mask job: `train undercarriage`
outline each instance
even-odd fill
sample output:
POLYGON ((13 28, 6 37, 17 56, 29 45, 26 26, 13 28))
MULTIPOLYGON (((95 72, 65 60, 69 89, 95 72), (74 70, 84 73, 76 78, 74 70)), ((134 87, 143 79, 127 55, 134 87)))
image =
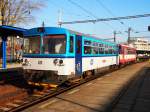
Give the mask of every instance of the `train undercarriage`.
POLYGON ((99 69, 89 70, 84 72, 80 75, 74 75, 76 74, 68 75, 57 75, 57 72, 51 71, 34 70, 23 70, 23 74, 25 79, 27 80, 28 84, 33 85, 39 86, 50 87, 56 87, 64 83, 65 82, 76 83, 77 81, 91 77, 96 74, 101 73, 104 71, 108 71, 109 69, 113 69, 117 67, 116 65, 112 65, 114 66, 104 67, 99 69))
POLYGON ((105 71, 109 71, 115 69, 117 69, 123 66, 133 63, 135 63, 135 59, 134 61, 130 61, 132 62, 117 65, 113 65, 101 68, 85 71, 80 75, 70 74, 72 75, 57 75, 57 72, 51 71, 34 70, 23 70, 23 74, 25 79, 27 80, 30 85, 34 85, 48 87, 56 87, 62 84, 67 81, 67 82, 69 81, 73 82, 84 79, 91 77, 96 74, 100 74, 104 72, 105 71))

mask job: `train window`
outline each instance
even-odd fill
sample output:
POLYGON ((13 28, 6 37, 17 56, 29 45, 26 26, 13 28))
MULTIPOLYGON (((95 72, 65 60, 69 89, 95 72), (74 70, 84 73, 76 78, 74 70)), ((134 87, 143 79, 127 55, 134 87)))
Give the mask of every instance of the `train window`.
POLYGON ((127 54, 130 54, 130 49, 127 49, 127 54))
POLYGON ((47 54, 64 54, 66 51, 66 39, 64 35, 47 35, 49 36, 45 36, 43 40, 44 44, 44 53, 47 54))
POLYGON ((105 54, 109 54, 109 51, 106 47, 105 50, 105 54))
POLYGON ((99 47, 103 47, 103 44, 99 44, 99 47))
POLYGON ((113 50, 114 52, 113 47, 114 46, 107 46, 108 52, 108 54, 113 54, 113 50))
POLYGON ((99 54, 104 54, 104 48, 99 48, 99 54))
POLYGON ((84 45, 91 45, 91 41, 89 40, 84 40, 84 45))
POLYGON ((75 52, 73 51, 74 45, 74 40, 73 36, 70 36, 70 47, 69 52, 71 53, 75 52))
POLYGON ((113 54, 113 49, 109 49, 109 54, 113 54))
POLYGON ((112 54, 115 54, 115 50, 114 49, 110 49, 112 50, 112 54))
POLYGON ((79 54, 81 53, 81 41, 79 40, 77 40, 77 49, 76 53, 79 54))
POLYGON ((84 54, 91 54, 91 50, 92 50, 90 46, 84 46, 84 54))
POLYGON ((114 49, 114 54, 118 54, 120 52, 116 49, 114 49))
POLYGON ((115 49, 114 50, 114 54, 120 53, 119 52, 119 50, 115 49))
POLYGON ((128 54, 134 54, 134 51, 131 49, 129 49, 128 52, 128 54))
POLYGON ((99 47, 101 47, 101 44, 99 44, 99 47))
POLYGON ((27 54, 39 54, 40 52, 40 43, 41 45, 40 41, 40 37, 27 37, 29 38, 25 38, 24 41, 24 53, 27 54))
POLYGON ((93 46, 96 46, 97 48, 98 44, 97 42, 93 42, 93 46))
POLYGON ((109 54, 109 52, 108 45, 105 45, 105 54, 109 54))
POLYGON ((98 48, 94 47, 92 49, 92 54, 98 54, 98 48))

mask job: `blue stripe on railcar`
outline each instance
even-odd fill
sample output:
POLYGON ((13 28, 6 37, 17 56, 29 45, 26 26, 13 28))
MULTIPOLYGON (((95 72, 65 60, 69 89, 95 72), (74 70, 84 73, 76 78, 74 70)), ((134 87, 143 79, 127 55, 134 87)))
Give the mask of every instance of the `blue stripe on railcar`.
POLYGON ((58 54, 60 55, 56 54, 58 55, 50 54, 24 54, 23 57, 34 58, 74 58, 74 56, 68 55, 70 56, 66 55, 62 55, 58 54))
MULTIPOLYGON (((59 55, 45 54, 24 54, 23 57, 34 58, 75 58, 75 56, 74 56, 68 55, 70 56, 66 55, 59 55)), ((117 54, 105 54, 101 55, 97 55, 93 56, 95 55, 91 56, 90 55, 82 56, 83 57, 87 57, 85 58, 92 57, 105 57, 118 56, 117 54)))
MULTIPOLYGON (((68 29, 54 27, 44 27, 45 31, 44 32, 43 31, 44 35, 57 34, 66 34, 70 32, 67 30, 68 29)), ((30 29, 24 32, 24 36, 36 36, 41 34, 41 32, 38 32, 38 28, 33 28, 31 29, 30 29)))

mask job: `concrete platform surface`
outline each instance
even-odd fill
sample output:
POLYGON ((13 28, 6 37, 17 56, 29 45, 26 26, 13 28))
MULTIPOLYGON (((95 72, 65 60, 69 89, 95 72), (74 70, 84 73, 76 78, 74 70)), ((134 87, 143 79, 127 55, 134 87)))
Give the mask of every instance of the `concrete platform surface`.
POLYGON ((22 64, 18 63, 14 63, 10 64, 8 62, 7 67, 8 68, 4 69, 0 66, 0 72, 13 71, 14 70, 21 69, 22 68, 22 64))
POLYGON ((29 108, 23 111, 24 112, 104 112, 107 108, 118 95, 124 85, 126 85, 132 78, 137 76, 140 69, 141 69, 149 63, 145 62, 143 63, 139 63, 132 65, 126 67, 112 73, 110 73, 104 76, 89 82, 82 85, 66 92, 59 95, 46 101, 29 108))
POLYGON ((124 97, 121 97, 118 103, 115 107, 113 111, 111 112, 150 112, 150 86, 149 88, 150 84, 150 66, 146 66, 148 67, 145 67, 145 71, 144 72, 146 73, 141 74, 141 76, 137 79, 138 80, 131 84, 130 87, 123 96, 124 97))

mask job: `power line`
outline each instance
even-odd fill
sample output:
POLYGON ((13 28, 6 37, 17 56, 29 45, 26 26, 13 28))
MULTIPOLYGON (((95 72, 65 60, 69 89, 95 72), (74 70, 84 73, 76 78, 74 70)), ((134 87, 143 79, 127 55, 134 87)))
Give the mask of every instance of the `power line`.
POLYGON ((138 31, 138 30, 135 32, 133 33, 139 33, 146 32, 150 32, 148 31, 138 31))
POLYGON ((94 14, 89 11, 81 6, 75 2, 71 0, 68 0, 70 3, 76 6, 85 12, 89 15, 90 15, 95 18, 97 18, 94 14))
POLYGON ((103 21, 101 22, 108 21, 119 20, 130 19, 139 18, 146 17, 150 17, 150 14, 144 14, 140 15, 128 16, 121 17, 109 18, 101 18, 97 19, 93 20, 95 19, 85 20, 74 21, 66 22, 61 22, 58 24, 70 24, 83 23, 91 23, 89 22, 94 23, 98 22, 103 21))
POLYGON ((100 6, 101 5, 110 15, 115 16, 103 3, 99 0, 96 0, 100 6))
MULTIPOLYGON (((66 9, 66 7, 64 8, 62 4, 60 4, 60 2, 58 3, 51 0, 50 3, 50 5, 56 8, 56 6, 60 5, 60 7, 58 7, 59 10, 58 10, 58 13, 61 8, 62 13, 73 17, 74 16, 80 17, 84 15, 81 15, 77 13, 74 13, 74 12, 70 12, 70 10, 69 9, 66 9), (60 7, 62 7, 60 8, 60 7)), ((89 16, 85 16, 85 17, 89 17, 89 16)))
MULTIPOLYGON (((93 13, 82 7, 82 6, 71 0, 68 0, 69 2, 79 8, 85 12, 89 15, 90 15, 96 19, 98 19, 98 17, 93 14, 93 13)), ((113 29, 114 31, 114 29, 110 24, 106 23, 103 23, 109 26, 109 28, 110 26, 112 30, 113 29)), ((57 23, 60 25, 62 24, 57 23)))
MULTIPOLYGON (((98 4, 102 6, 112 17, 116 17, 112 12, 112 11, 107 8, 106 5, 103 4, 101 0, 96 0, 98 4)), ((118 20, 118 21, 121 25, 126 26, 123 21, 118 20)))
POLYGON ((150 38, 150 36, 140 36, 138 37, 130 37, 133 38, 150 38))

